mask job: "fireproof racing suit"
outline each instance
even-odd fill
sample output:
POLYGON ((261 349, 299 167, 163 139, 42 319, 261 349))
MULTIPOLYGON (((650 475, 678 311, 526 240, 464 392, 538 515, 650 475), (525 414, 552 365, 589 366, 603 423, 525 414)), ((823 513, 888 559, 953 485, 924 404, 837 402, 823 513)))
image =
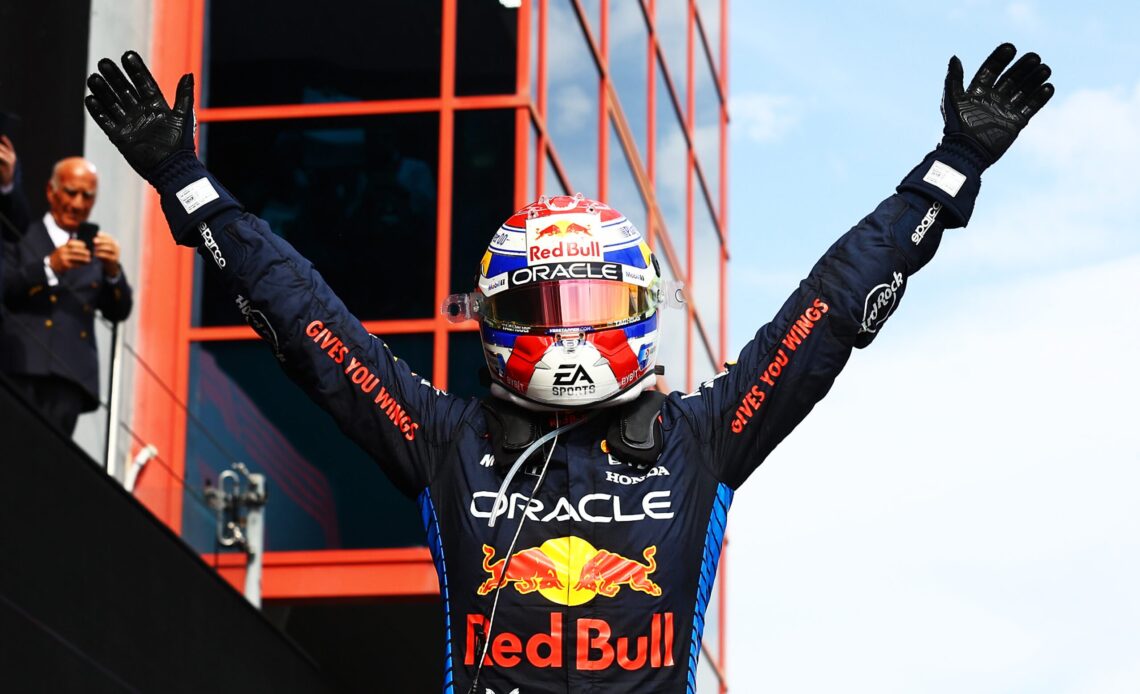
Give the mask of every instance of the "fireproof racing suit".
MULTIPOLYGON (((232 205, 196 222, 199 252, 218 269, 247 320, 271 346, 285 371, 378 463, 397 487, 418 501, 446 615, 443 692, 468 691, 487 629, 496 585, 504 582, 479 683, 479 693, 694 692, 704 621, 734 492, 826 393, 854 348, 868 345, 895 309, 911 276, 932 257, 945 226, 960 226, 968 219, 978 182, 959 187, 952 199, 922 180, 937 166, 935 150, 891 195, 828 250, 774 317, 742 350, 737 361, 690 393, 671 393, 660 408, 663 452, 650 468, 637 471, 604 451, 606 413, 561 436, 538 457, 550 459, 547 475, 533 501, 534 471, 517 475, 499 504, 495 499, 502 480, 481 401, 464 399, 434 388, 361 326, 309 263, 262 221, 232 205), (522 517, 527 518, 508 564, 506 553, 522 517)), ((544 414, 539 426, 554 427, 544 414)))

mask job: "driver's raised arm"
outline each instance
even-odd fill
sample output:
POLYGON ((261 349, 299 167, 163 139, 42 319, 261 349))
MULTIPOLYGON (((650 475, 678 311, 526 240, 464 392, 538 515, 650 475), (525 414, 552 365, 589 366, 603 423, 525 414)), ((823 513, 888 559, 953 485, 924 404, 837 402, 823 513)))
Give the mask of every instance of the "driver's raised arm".
POLYGON ((176 243, 196 248, 208 267, 218 271, 247 322, 270 345, 285 372, 336 420, 341 429, 375 458, 395 484, 410 496, 419 493, 431 481, 436 450, 447 445, 465 406, 461 400, 437 390, 394 356, 381 340, 369 334, 332 291, 313 266, 258 218, 243 211, 239 202, 206 170, 194 152, 193 75, 182 76, 171 109, 140 56, 131 50, 122 56, 123 71, 111 60, 103 59, 87 81, 92 94, 85 99, 88 111, 135 170, 156 188, 176 243))
POLYGON ((956 56, 950 60, 943 96, 944 136, 939 146, 903 179, 896 192, 842 237, 821 258, 776 315, 742 350, 736 363, 689 395, 673 396, 706 448, 705 459, 718 479, 737 488, 828 391, 854 349, 869 346, 901 300, 912 276, 929 261, 938 247, 944 229, 964 226, 970 220, 982 173, 1003 154, 1032 116, 1051 98, 1050 70, 1035 53, 1027 53, 1006 71, 1016 52, 1012 44, 1002 44, 987 58, 967 89, 963 88, 961 63, 956 56))

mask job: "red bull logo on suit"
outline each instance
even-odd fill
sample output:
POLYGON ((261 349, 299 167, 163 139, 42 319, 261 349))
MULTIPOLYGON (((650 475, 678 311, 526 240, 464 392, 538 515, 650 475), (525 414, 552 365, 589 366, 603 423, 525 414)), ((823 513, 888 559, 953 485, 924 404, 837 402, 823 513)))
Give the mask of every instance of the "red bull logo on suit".
MULTIPOLYGON (((492 594, 498 586, 504 591, 512 587, 520 594, 539 593, 543 598, 560 605, 572 606, 586 603, 597 597, 614 598, 625 589, 660 598, 664 589, 650 577, 657 569, 655 544, 641 551, 642 562, 592 545, 576 535, 549 539, 537 547, 527 548, 496 559, 494 547, 483 545, 482 569, 490 575, 475 591, 480 595, 492 594)), ((565 625, 562 612, 551 612, 548 631, 531 634, 518 634, 505 630, 494 635, 485 661, 486 665, 511 668, 524 662, 535 667, 572 667, 579 670, 603 670, 615 666, 627 670, 673 667, 674 617, 672 612, 649 614, 643 633, 629 635, 616 634, 606 619, 580 617, 573 624, 565 625), (568 645, 574 651, 566 657, 563 649, 568 645), (564 629, 570 629, 570 639, 564 638, 564 629)), ((480 649, 478 635, 486 631, 485 615, 468 614, 464 664, 473 665, 480 649)))
POLYGON ((656 571, 656 546, 646 547, 641 554, 643 562, 603 549, 596 549, 587 540, 574 536, 549 539, 541 545, 517 551, 510 558, 504 557, 494 560, 495 549, 483 544, 483 568, 490 576, 476 589, 479 595, 489 595, 500 583, 505 589, 511 586, 520 594, 538 593, 555 604, 572 606, 584 604, 599 596, 614 598, 624 588, 656 597, 662 596, 662 588, 649 577, 656 571))

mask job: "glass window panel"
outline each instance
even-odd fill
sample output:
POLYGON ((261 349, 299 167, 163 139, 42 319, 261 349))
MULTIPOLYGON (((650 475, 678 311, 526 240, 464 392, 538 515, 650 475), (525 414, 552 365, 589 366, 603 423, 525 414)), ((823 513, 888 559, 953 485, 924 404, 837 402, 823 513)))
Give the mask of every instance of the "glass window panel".
POLYGON ((715 65, 719 68, 721 31, 720 32, 721 6, 721 0, 697 0, 697 8, 705 35, 708 40, 708 45, 715 65))
MULTIPOLYGON (((287 379, 265 346, 254 341, 196 343, 191 345, 185 480, 189 487, 200 490, 207 478, 216 484, 219 474, 236 461, 243 461, 252 471, 266 474, 268 495, 266 540, 269 551, 412 546, 425 543, 416 506, 388 482, 377 464, 339 430, 332 420, 287 379)), ((430 379, 432 337, 428 335, 395 335, 387 340, 394 353, 429 370, 420 372, 430 379)), ((202 522, 198 505, 186 505, 184 537, 200 553, 213 550, 214 525, 202 522)))
POLYGON ((676 91, 679 102, 683 108, 687 101, 686 93, 688 56, 687 29, 689 0, 656 0, 656 23, 657 37, 669 69, 669 77, 676 91))
POLYGON ((704 197, 698 194, 695 199, 694 222, 694 264, 690 295, 705 328, 710 344, 714 352, 719 352, 720 302, 720 270, 721 242, 704 197))
POLYGON ((490 391, 481 382, 481 373, 487 369, 479 333, 474 331, 453 333, 449 335, 448 367, 448 391, 462 397, 486 397, 490 391))
MULTIPOLYGON (((686 216, 685 211, 687 164, 687 143, 673 103, 667 90, 658 63, 657 78, 656 109, 655 188, 658 202, 669 239, 678 255, 678 262, 684 264, 687 250, 686 216)), ((681 277, 688 273, 681 267, 681 277)))
MULTIPOLYGON (((690 390, 686 380, 686 347, 687 313, 683 310, 669 308, 659 311, 659 331, 657 364, 664 366, 665 372, 663 378, 669 389, 664 388, 659 377, 659 387, 666 391, 673 390, 690 390)), ((677 276, 664 255, 658 252, 657 256, 659 260, 663 278, 667 280, 674 280, 677 276)))
POLYGON ((304 0, 277 0, 273 2, 210 2, 207 17, 203 103, 211 107, 262 104, 291 104, 439 96, 440 74, 442 2, 362 3, 351 0, 325 0, 315 3, 304 0))
POLYGON ((549 5, 549 13, 547 57, 548 81, 547 127, 573 192, 581 192, 589 198, 598 198, 598 181, 599 79, 595 61, 570 0, 552 0, 549 5))
POLYGON ((616 133, 616 127, 611 123, 608 155, 609 159, 609 189, 608 198, 605 202, 625 215, 644 235, 647 231, 646 216, 646 205, 626 154, 616 133))
POLYGON ((695 75, 695 130, 694 135, 697 157, 715 208, 719 200, 720 172, 720 99, 708 61, 701 56, 697 63, 697 69, 695 75))
POLYGON ((640 157, 644 161, 647 153, 648 85, 648 28, 639 2, 627 0, 623 2, 610 2, 609 64, 611 77, 622 109, 635 141, 640 157))
MULTIPOLYGON (((596 42, 600 45, 602 11, 601 10, 601 0, 578 0, 586 17, 588 27, 596 42)), ((617 0, 621 3, 623 0, 617 0)), ((631 0, 624 0, 626 2, 631 0)))
POLYGON ((539 39, 541 24, 540 19, 543 13, 540 2, 533 2, 530 7, 531 23, 530 52, 530 92, 532 101, 537 105, 539 92, 538 83, 538 68, 540 49, 539 39))
MULTIPOLYGON (((456 62, 456 93, 460 95, 514 93, 516 88, 518 9, 504 7, 502 3, 489 0, 472 1, 458 2, 456 62)), ((392 2, 382 5, 393 6, 392 2)))
MULTIPOLYGON (((433 317, 438 140, 438 115, 432 112, 383 116, 213 123, 206 126, 203 152, 211 170, 250 211, 268 221, 273 229, 310 259, 347 306, 362 320, 433 317)), ((215 272, 205 272, 200 283, 197 322, 201 325, 238 324, 243 322, 215 272)))
POLYGON ((723 363, 718 363, 716 353, 710 348, 717 340, 717 335, 710 335, 711 342, 705 342, 695 320, 691 323, 692 337, 692 347, 694 354, 691 376, 693 388, 700 383, 708 380, 723 368, 723 363))
POLYGON ((451 292, 467 292, 473 289, 479 263, 491 239, 498 228, 513 212, 515 136, 515 119, 514 110, 460 110, 455 117, 455 135, 452 203, 451 292))
POLYGON ((524 196, 528 201, 536 198, 542 193, 538 192, 538 184, 537 180, 538 172, 538 163, 539 157, 537 151, 538 132, 532 120, 528 116, 527 123, 527 147, 526 151, 527 167, 526 179, 524 187, 524 196))
POLYGON ((563 195, 569 193, 559 177, 551 159, 547 156, 543 185, 544 190, 541 194, 550 197, 557 195, 563 195))

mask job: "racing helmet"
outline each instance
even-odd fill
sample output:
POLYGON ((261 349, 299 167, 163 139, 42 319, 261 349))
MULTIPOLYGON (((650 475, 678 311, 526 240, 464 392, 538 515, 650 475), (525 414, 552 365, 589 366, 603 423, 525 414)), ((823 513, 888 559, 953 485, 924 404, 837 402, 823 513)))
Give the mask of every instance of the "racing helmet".
POLYGON ((659 306, 682 304, 679 284, 663 282, 658 261, 633 223, 615 209, 579 194, 572 196, 543 197, 514 213, 497 231, 482 258, 474 292, 450 296, 441 309, 453 321, 477 319, 493 394, 532 410, 559 410, 616 405, 630 400, 655 383, 659 306))

